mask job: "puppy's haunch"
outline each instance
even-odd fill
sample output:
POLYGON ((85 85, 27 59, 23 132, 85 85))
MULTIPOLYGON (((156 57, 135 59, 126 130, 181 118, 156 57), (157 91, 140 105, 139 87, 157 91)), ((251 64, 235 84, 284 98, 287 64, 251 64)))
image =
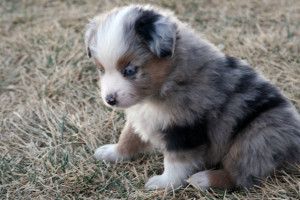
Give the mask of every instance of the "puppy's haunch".
POLYGON ((118 8, 104 14, 97 16, 86 26, 85 41, 88 54, 99 68, 101 95, 106 105, 111 107, 125 109, 127 121, 118 143, 106 145, 97 149, 94 155, 96 159, 111 162, 129 160, 133 159, 136 155, 154 148, 158 148, 164 152, 164 171, 162 175, 150 178, 145 187, 150 189, 170 187, 177 187, 189 183, 202 189, 215 188, 223 189, 242 188, 247 188, 259 183, 258 178, 264 178, 269 175, 275 170, 282 169, 289 164, 298 164, 300 160, 300 117, 293 105, 278 89, 262 76, 252 69, 243 61, 223 54, 216 47, 200 37, 170 13, 150 6, 131 6, 118 8), (213 167, 221 163, 221 169, 208 171, 202 170, 213 167))

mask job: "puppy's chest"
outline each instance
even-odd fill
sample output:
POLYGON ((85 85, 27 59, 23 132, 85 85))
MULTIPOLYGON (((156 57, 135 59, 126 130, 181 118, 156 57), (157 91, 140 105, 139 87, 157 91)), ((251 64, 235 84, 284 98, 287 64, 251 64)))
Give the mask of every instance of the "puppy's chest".
POLYGON ((143 141, 148 141, 152 143, 155 147, 160 148, 164 148, 165 144, 163 143, 165 143, 163 139, 164 135, 163 136, 162 130, 170 124, 171 115, 169 114, 168 110, 161 106, 159 106, 148 104, 143 104, 141 105, 137 105, 130 108, 126 110, 127 118, 127 119, 132 125, 135 130, 140 136, 143 141))

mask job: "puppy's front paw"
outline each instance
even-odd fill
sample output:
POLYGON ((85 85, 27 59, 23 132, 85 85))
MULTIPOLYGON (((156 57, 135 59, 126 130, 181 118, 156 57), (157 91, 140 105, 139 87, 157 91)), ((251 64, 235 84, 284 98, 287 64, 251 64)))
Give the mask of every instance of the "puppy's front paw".
POLYGON ((94 154, 94 158, 97 160, 104 160, 106 162, 112 162, 123 161, 130 160, 130 156, 122 155, 121 155, 117 152, 116 151, 116 144, 110 144, 102 146, 98 148, 97 148, 94 154))
POLYGON ((185 184, 181 181, 175 181, 168 177, 164 174, 163 175, 155 176, 150 178, 147 182, 145 186, 145 188, 150 189, 163 189, 167 187, 169 189, 176 188, 185 184))
POLYGON ((199 188, 203 190, 208 190, 210 187, 210 182, 207 175, 207 171, 203 171, 199 172, 193 175, 187 180, 186 180, 187 182, 195 187, 199 188))

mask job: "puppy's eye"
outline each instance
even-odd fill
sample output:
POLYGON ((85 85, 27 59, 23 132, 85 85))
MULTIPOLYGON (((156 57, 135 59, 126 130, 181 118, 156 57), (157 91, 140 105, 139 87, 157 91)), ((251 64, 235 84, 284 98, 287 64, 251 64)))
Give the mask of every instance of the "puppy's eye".
POLYGON ((128 66, 125 68, 124 67, 123 74, 125 77, 130 76, 131 76, 137 73, 138 69, 137 67, 131 66, 130 65, 128 66))

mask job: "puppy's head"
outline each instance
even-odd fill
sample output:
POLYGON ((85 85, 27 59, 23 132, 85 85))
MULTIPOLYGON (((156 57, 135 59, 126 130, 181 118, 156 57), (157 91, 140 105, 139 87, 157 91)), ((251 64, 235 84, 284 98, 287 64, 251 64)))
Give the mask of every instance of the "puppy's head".
POLYGON ((96 17, 86 26, 85 37, 85 42, 88 56, 92 58, 100 71, 100 79, 101 95, 105 103, 109 106, 120 108, 127 108, 149 97, 157 95, 167 75, 171 70, 172 66, 171 63, 174 52, 176 39, 176 25, 170 16, 148 6, 129 6, 122 8, 116 9, 108 13, 96 17))

